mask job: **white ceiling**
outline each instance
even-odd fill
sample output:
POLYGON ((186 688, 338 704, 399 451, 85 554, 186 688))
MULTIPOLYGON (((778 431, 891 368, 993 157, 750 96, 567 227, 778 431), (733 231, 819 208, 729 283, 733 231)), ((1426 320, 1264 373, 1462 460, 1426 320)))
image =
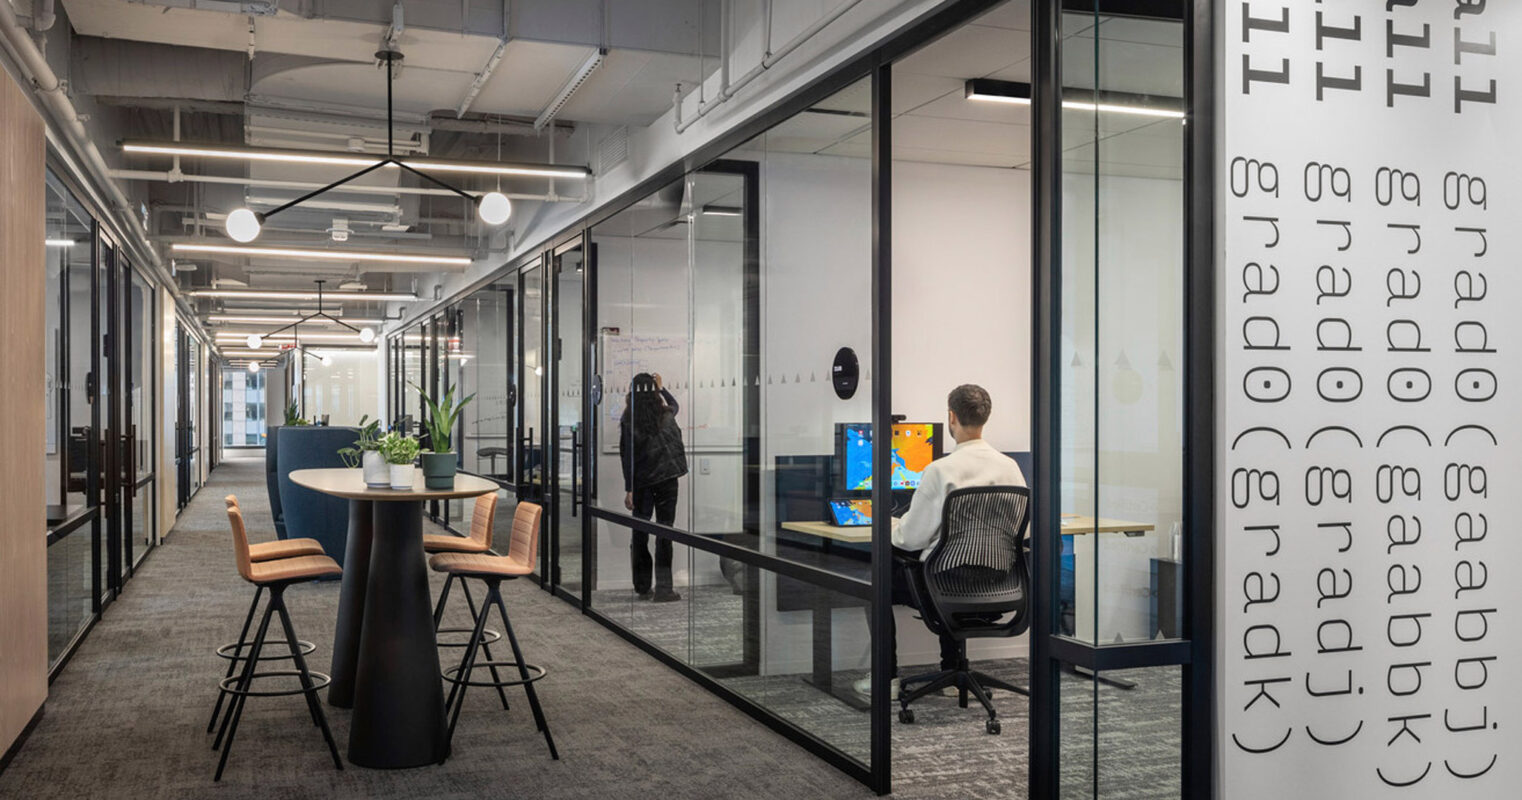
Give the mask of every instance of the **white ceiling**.
MULTIPOLYGON (((1011 168, 1029 168, 1032 145, 1029 107, 966 99, 965 82, 973 77, 1030 82, 1030 0, 1011 0, 896 62, 893 69, 893 147, 896 160, 1011 168)), ((1182 25, 1174 22, 1065 14, 1064 82, 1067 87, 1181 98, 1183 75, 1182 25)), ((1182 173, 1182 133, 1180 121, 1122 114, 1069 111, 1063 115, 1064 167, 1073 172, 1176 178, 1182 173)), ((764 146, 771 151, 808 152, 866 158, 871 154, 870 85, 864 79, 810 110, 853 111, 856 115, 801 113, 767 132, 764 146)))

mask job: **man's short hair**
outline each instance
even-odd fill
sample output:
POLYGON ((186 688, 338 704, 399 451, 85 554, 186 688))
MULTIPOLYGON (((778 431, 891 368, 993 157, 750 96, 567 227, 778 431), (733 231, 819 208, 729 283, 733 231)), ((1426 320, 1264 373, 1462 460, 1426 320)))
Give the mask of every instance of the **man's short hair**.
POLYGON ((973 384, 963 384, 952 390, 948 397, 948 407, 956 416, 960 424, 971 427, 978 427, 986 424, 991 412, 991 399, 987 391, 980 386, 973 384))

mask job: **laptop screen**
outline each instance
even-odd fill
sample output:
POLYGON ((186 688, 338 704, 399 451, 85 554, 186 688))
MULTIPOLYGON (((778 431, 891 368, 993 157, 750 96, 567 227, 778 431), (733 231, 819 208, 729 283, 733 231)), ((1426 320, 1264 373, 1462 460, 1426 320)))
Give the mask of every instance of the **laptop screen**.
POLYGON ((831 511, 834 524, 843 527, 858 527, 871 525, 872 521, 871 499, 836 499, 830 501, 831 511))

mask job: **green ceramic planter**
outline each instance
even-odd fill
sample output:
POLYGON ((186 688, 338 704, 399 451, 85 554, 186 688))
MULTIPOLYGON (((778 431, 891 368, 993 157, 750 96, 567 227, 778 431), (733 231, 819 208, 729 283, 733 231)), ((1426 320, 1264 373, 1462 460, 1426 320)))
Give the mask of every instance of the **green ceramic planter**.
POLYGON ((455 453, 421 453, 421 462, 424 479, 425 487, 429 489, 448 489, 453 487, 455 476, 457 472, 457 458, 455 453))

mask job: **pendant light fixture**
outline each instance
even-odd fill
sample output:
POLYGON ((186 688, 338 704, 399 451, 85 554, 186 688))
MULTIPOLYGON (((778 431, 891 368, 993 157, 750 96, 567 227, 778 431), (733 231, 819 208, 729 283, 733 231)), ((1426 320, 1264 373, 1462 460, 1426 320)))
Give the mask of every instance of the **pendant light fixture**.
MULTIPOLYGON (((346 177, 303 195, 265 212, 256 212, 243 206, 228 214, 225 224, 227 235, 237 242, 248 243, 257 238, 265 222, 271 217, 382 168, 395 167, 409 172, 430 183, 459 195, 471 203, 482 221, 493 226, 505 223, 511 215, 512 208, 510 200, 501 191, 493 191, 480 196, 473 195, 440 180, 397 158, 394 149, 394 115, 393 102, 394 66, 403 59, 403 54, 396 50, 379 50, 374 56, 386 65, 387 113, 387 156, 346 177)), ((436 167, 442 171, 450 168, 442 163, 436 167)))
POLYGON ((299 325, 319 319, 334 323, 355 333, 361 342, 368 344, 374 341, 377 332, 370 326, 357 327, 325 312, 323 304, 323 286, 327 280, 319 279, 314 281, 317 285, 317 310, 299 318, 286 325, 264 334, 250 333, 245 341, 250 350, 261 350, 265 339, 290 330, 294 347, 305 352, 299 337, 299 325))

